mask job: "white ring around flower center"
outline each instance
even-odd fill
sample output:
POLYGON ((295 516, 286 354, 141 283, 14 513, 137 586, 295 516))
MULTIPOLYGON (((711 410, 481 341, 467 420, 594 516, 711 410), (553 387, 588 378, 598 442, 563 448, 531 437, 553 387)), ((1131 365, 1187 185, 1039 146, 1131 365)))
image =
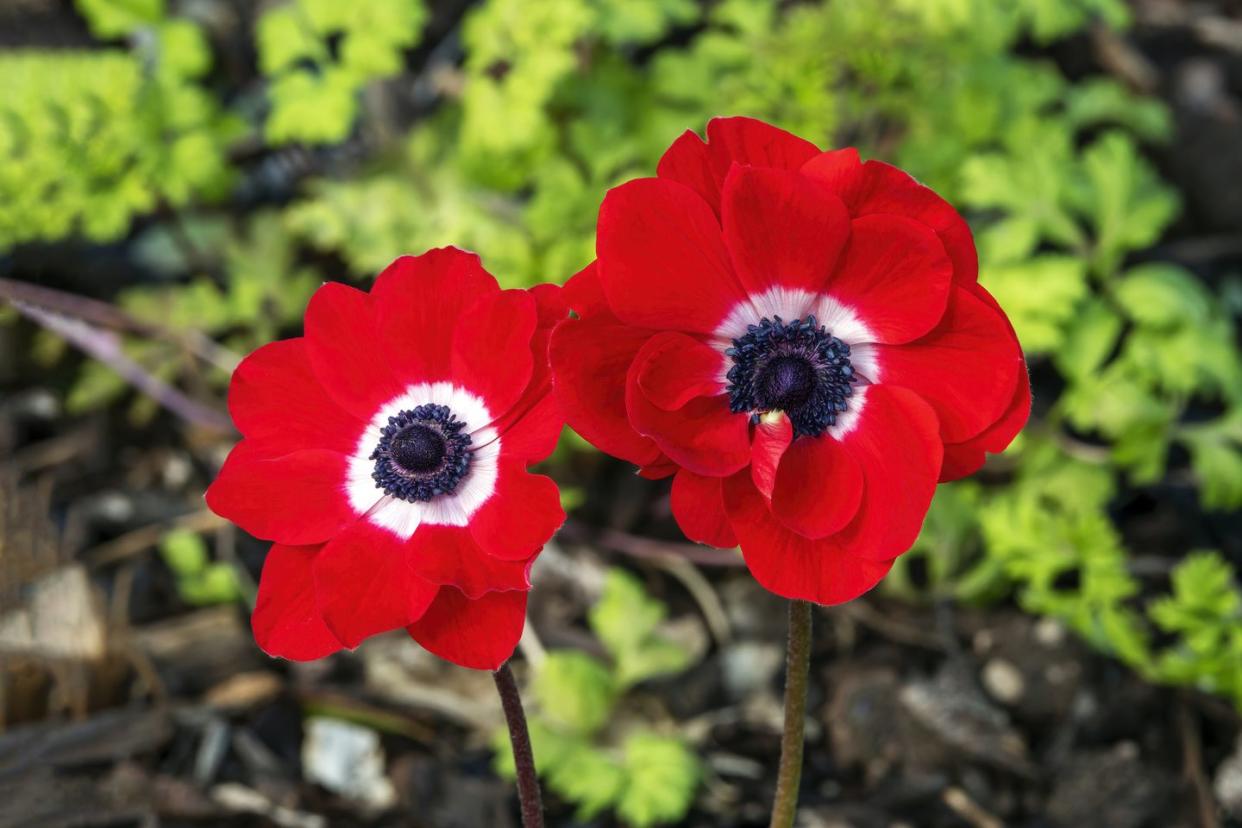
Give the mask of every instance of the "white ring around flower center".
MULTIPOLYGON (((866 385, 880 381, 880 369, 872 332, 852 308, 829 295, 792 287, 774 286, 760 293, 749 294, 746 301, 737 303, 714 331, 709 344, 723 355, 724 351, 732 346, 733 340, 745 335, 749 325, 758 325, 763 318, 774 319, 777 315, 786 322, 803 319, 811 313, 827 331, 850 346, 850 362, 855 372, 863 381, 856 389, 847 409, 838 415, 836 423, 826 431, 837 440, 854 430, 866 402, 866 385)), ((728 386, 727 372, 733 363, 727 355, 723 360, 719 379, 722 389, 728 386)))
POLYGON ((409 386, 404 393, 383 405, 371 419, 349 459, 346 488, 351 507, 365 519, 405 540, 411 537, 420 525, 466 526, 473 515, 495 491, 501 445, 499 435, 491 424, 493 418, 481 398, 446 381, 409 386), (386 494, 371 477, 376 462, 370 458, 381 438, 383 429, 392 415, 430 403, 444 405, 463 423, 472 440, 470 466, 452 494, 443 495, 426 502, 409 502, 386 494))

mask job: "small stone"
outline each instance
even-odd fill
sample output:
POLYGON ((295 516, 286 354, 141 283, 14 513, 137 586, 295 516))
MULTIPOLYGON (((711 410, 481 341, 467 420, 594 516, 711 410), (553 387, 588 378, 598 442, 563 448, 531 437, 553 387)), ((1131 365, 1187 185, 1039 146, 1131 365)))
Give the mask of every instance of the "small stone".
POLYGON ((1051 618, 1043 618, 1038 621, 1035 627, 1035 638, 1041 645, 1051 648, 1061 645, 1066 637, 1066 630, 1063 624, 1051 618))
POLYGON ((330 791, 377 810, 389 807, 396 801, 396 792, 391 781, 385 774, 385 759, 378 734, 374 730, 339 720, 314 716, 306 722, 306 736, 302 751, 304 774, 309 781, 317 783, 330 791))
POLYGON ((982 681, 985 688, 992 697, 1003 704, 1014 705, 1021 699, 1025 691, 1025 682, 1022 672, 1013 664, 1005 659, 993 658, 986 663, 982 671, 982 681))
POLYGON ((1213 783, 1213 790, 1216 798, 1222 809, 1231 817, 1242 818, 1242 737, 1239 738, 1234 750, 1218 767, 1213 783))

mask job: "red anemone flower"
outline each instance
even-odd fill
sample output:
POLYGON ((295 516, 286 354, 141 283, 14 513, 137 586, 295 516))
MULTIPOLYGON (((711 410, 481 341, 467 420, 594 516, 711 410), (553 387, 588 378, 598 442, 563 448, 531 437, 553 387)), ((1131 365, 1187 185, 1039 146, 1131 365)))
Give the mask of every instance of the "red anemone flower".
POLYGON ((244 359, 233 376, 228 405, 244 438, 232 451, 206 496, 209 507, 255 536, 275 542, 265 562, 252 622, 258 644, 269 654, 300 660, 319 658, 381 632, 404 627, 424 648, 463 666, 493 670, 511 655, 522 632, 532 559, 565 519, 553 481, 527 472, 527 466, 551 453, 563 422, 553 396, 546 356, 551 327, 568 313, 556 287, 502 291, 474 254, 447 247, 397 260, 379 275, 370 294, 338 283, 324 284, 309 301, 304 337, 265 345, 244 359))
POLYGON ((1010 443, 1029 416, 1030 393, 1023 355, 1005 314, 977 280, 977 260, 969 228, 951 206, 905 173, 878 161, 861 162, 855 149, 822 152, 809 142, 754 119, 732 118, 709 122, 706 143, 689 131, 669 147, 655 177, 631 181, 608 192, 597 220, 597 260, 567 283, 564 297, 578 316, 556 327, 550 352, 556 390, 570 425, 602 450, 638 465, 652 479, 674 474, 671 508, 689 538, 720 547, 738 546, 759 583, 779 595, 829 604, 850 600, 874 586, 917 537, 937 482, 965 476, 1010 443))

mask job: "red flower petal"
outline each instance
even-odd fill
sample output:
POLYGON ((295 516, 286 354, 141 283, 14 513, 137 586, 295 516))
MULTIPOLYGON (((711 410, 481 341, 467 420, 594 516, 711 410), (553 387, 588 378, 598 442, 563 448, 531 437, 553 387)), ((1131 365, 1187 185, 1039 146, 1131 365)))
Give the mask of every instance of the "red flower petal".
POLYGON ((529 462, 536 462, 544 459, 552 453, 563 429, 565 420, 558 399, 553 395, 550 383, 543 383, 543 393, 529 392, 496 425, 501 436, 503 456, 519 458, 529 462))
POLYGON ((654 346, 650 342, 641 349, 629 370, 626 387, 625 410, 634 429, 655 441, 656 445, 674 462, 699 474, 721 476, 733 473, 749 463, 748 417, 730 412, 728 396, 697 397, 675 411, 666 411, 653 404, 639 386, 639 378, 646 373, 648 362, 661 354, 658 341, 654 346))
POLYGON ((708 152, 721 182, 733 163, 789 170, 796 170, 821 151, 814 144, 789 132, 762 121, 746 117, 721 117, 711 119, 706 126, 708 152))
POLYGON ((549 330, 568 316, 570 309, 561 287, 551 283, 540 283, 526 290, 535 301, 537 312, 537 329, 542 330, 549 330))
POLYGON ((271 547, 264 562, 251 623, 257 644, 268 655, 299 661, 315 660, 342 649, 342 644, 329 629, 321 616, 315 594, 312 572, 312 564, 319 547, 294 547, 277 544, 271 547))
POLYGON ((875 345, 880 381, 887 385, 898 385, 915 391, 936 410, 945 442, 958 443, 977 435, 1000 418, 1013 400, 1019 374, 1024 366, 1021 352, 1005 318, 965 288, 954 287, 943 320, 927 335, 903 346, 875 345))
POLYGON ((722 216, 725 239, 738 278, 751 293, 760 293, 777 285, 817 292, 823 289, 850 235, 850 217, 844 203, 819 182, 793 172, 763 168, 735 166, 724 182, 722 216))
POLYGON ((247 439, 234 447, 206 495, 206 502, 212 511, 234 522, 256 537, 292 545, 312 544, 326 541, 355 517, 344 489, 347 466, 346 455, 326 450, 308 450, 276 457, 265 454, 247 439))
POLYGON ((666 332, 655 335, 640 349, 637 359, 642 366, 637 377, 638 385, 646 397, 657 406, 667 411, 677 410, 693 399, 704 396, 715 396, 724 392, 724 386, 721 380, 724 371, 724 358, 721 353, 700 341, 681 333, 666 332))
POLYGON ((671 506, 674 517, 683 534, 690 540, 721 548, 731 548, 738 544, 724 508, 722 489, 723 478, 699 476, 685 469, 680 469, 674 478, 671 491, 671 506))
POLYGON ((640 466, 655 462, 662 455, 653 441, 637 433, 626 418, 624 379, 639 349, 652 336, 650 332, 605 321, 570 320, 559 324, 553 333, 549 352, 553 373, 553 386, 568 424, 600 450, 640 466))
POLYGON ((312 565, 317 602, 326 624, 345 646, 352 648, 370 636, 409 625, 424 613, 438 591, 438 587, 417 576, 412 566, 413 552, 409 545, 387 531, 360 519, 322 548, 312 565))
POLYGON ((892 561, 876 561, 860 559, 850 554, 848 545, 837 542, 836 536, 815 540, 804 537, 786 528, 770 514, 767 502, 754 486, 748 474, 738 474, 724 481, 725 501, 747 565, 754 577, 768 590, 787 598, 806 600, 825 605, 836 604, 851 600, 873 588, 891 569, 892 561))
POLYGON ((499 466, 495 492, 471 518, 470 531, 475 541, 490 555, 506 560, 527 560, 541 548, 564 522, 565 518, 556 484, 549 477, 528 473, 520 461, 502 461, 499 466))
POLYGON ((902 170, 878 161, 860 163, 857 151, 851 148, 822 153, 809 160, 801 169, 803 173, 824 181, 844 200, 852 215, 858 217, 876 214, 894 214, 913 218, 932 228, 939 236, 953 264, 955 281, 964 284, 975 283, 978 275, 978 259, 969 227, 954 208, 932 190, 922 185, 902 170))
POLYGON ((599 276, 597 262, 593 261, 569 279, 562 288, 562 297, 579 318, 592 318, 600 316, 610 317, 609 321, 618 322, 608 305, 599 276))
POLYGON ((365 426, 362 422, 337 405, 319 383, 312 370, 303 338, 272 342, 261 347, 242 360, 233 374, 228 396, 230 412, 239 430, 250 440, 263 447, 265 453, 276 456, 304 449, 328 449, 344 453, 353 452, 365 426))
POLYGON ((339 283, 328 283, 318 289, 309 302, 305 317, 306 347, 313 370, 329 395, 343 408, 364 421, 368 421, 383 404, 402 393, 405 385, 394 377, 387 359, 376 354, 376 323, 369 294, 339 283))
POLYGON ((676 473, 681 468, 661 452, 656 460, 649 464, 640 467, 636 472, 641 478, 652 480, 659 480, 664 479, 676 473))
POLYGON ((785 413, 777 412, 776 416, 765 415, 756 426, 751 448, 751 473, 754 484, 765 497, 770 499, 776 482, 777 472, 781 459, 793 440, 792 425, 785 413))
POLYGON ((733 163, 751 166, 789 170, 796 170, 820 152, 814 144, 765 122, 745 117, 722 117, 709 120, 706 129, 708 140, 706 144, 692 132, 683 133, 666 152, 657 169, 659 177, 677 181, 696 190, 719 214, 721 207, 720 190, 733 163))
POLYGON ((633 180, 609 191, 600 209, 597 236, 598 270, 609 306, 623 322, 641 327, 711 333, 735 305, 745 300, 745 294, 730 268, 719 225, 709 206, 694 191, 674 182, 653 178, 633 180))
POLYGON ((781 459, 771 496, 773 514, 787 527, 809 538, 821 538, 839 531, 857 514, 865 486, 862 468, 858 462, 830 433, 814 438, 802 438, 794 441, 781 459))
POLYGON ((472 601, 458 590, 444 586, 424 615, 406 629, 411 637, 427 650, 444 659, 463 667, 484 670, 495 670, 511 657, 520 639, 524 625, 528 591, 493 592, 472 601))
POLYGON ((705 142, 693 130, 687 130, 673 142, 660 159, 657 166, 657 177, 682 183, 697 193, 718 213, 720 209, 720 192, 723 179, 716 176, 705 142))
POLYGON ((409 541, 411 566, 416 574, 437 585, 455 586, 471 598, 476 598, 489 591, 524 590, 530 587, 529 576, 530 560, 503 560, 487 553, 473 537, 469 527, 430 525, 423 523, 409 541))
MULTIPOLYGON (((942 482, 955 480, 973 473, 983 466, 986 458, 985 452, 998 453, 1005 450, 1029 420, 1032 402, 1029 376, 1024 363, 1020 368, 1013 396, 1003 415, 994 423, 977 436, 961 443, 945 445, 945 458, 940 478, 942 482)), ((974 284, 969 287, 972 294, 1002 316, 1006 323, 1012 336, 1016 337, 1011 324, 996 301, 981 285, 974 284)))
POLYGON ((856 426, 839 440, 861 467, 865 481, 862 500, 857 516, 845 529, 831 537, 854 555, 874 560, 889 560, 907 551, 917 537, 930 504, 939 475, 943 451, 937 419, 933 409, 914 392, 887 385, 872 385, 859 389, 851 405, 861 405, 856 426))
POLYGON ((493 417, 498 417, 513 407, 531 379, 533 363, 530 344, 538 316, 535 300, 528 292, 517 290, 507 290, 481 300, 462 315, 454 331, 452 347, 452 378, 472 393, 482 397, 493 417))
POLYGON ((404 256, 397 259, 378 276, 371 292, 379 339, 387 355, 393 375, 405 385, 450 379, 453 331, 463 312, 481 298, 499 292, 496 280, 483 268, 478 256, 452 247, 432 249, 419 256, 404 256))
POLYGON ((828 285, 830 295, 856 312, 876 341, 890 343, 907 342, 930 331, 944 314, 952 273, 952 266, 938 237, 925 226, 913 220, 891 215, 854 219, 849 242, 828 285))

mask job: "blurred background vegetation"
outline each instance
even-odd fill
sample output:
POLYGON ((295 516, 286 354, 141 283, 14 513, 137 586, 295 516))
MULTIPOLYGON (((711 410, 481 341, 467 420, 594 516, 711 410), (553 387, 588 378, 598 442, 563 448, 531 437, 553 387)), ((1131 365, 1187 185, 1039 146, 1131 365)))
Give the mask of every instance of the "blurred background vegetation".
MULTIPOLYGON (((450 243, 477 251, 505 287, 564 280, 592 258, 595 211, 608 187, 653 172, 661 151, 681 132, 724 114, 759 116, 827 147, 849 145, 905 168, 957 205, 975 228, 984 284, 1009 312, 1032 364, 1035 415, 1018 444, 974 479, 941 488, 920 541, 880 589, 906 605, 1010 607, 1055 620, 1150 683, 1195 687, 1242 707, 1242 356, 1236 322, 1242 310, 1237 79, 1185 56, 1242 53, 1242 27, 1227 4, 1207 4, 1202 18, 1174 3, 1110 0, 351 0, 14 0, 0 10, 0 293, 0 387, 10 402, 0 451, 71 433, 63 424, 104 417, 112 475, 121 475, 144 446, 175 446, 190 467, 164 477, 150 535, 185 607, 247 600, 255 570, 205 541, 217 527, 185 513, 231 441, 222 400, 237 358, 270 339, 296 334, 307 297, 326 278, 366 283, 395 255, 450 243), (1136 19, 1191 32, 1138 50, 1129 36, 1136 19)), ((674 729, 642 725, 622 743, 601 729, 620 697, 648 678, 685 671, 693 658, 654 633, 666 611, 618 570, 589 622, 595 646, 535 659, 536 727, 552 788, 587 818, 613 809, 634 826, 681 818, 702 773, 674 729), (651 619, 625 635, 609 612, 651 619)), ((672 539, 667 518, 619 518, 611 467, 571 438, 554 459, 579 525, 611 526, 672 539)), ((115 544, 115 526, 86 540, 115 544)), ((8 543, 8 585, 20 583, 8 543)), ((14 486, 31 477, 14 465, 14 486)))

